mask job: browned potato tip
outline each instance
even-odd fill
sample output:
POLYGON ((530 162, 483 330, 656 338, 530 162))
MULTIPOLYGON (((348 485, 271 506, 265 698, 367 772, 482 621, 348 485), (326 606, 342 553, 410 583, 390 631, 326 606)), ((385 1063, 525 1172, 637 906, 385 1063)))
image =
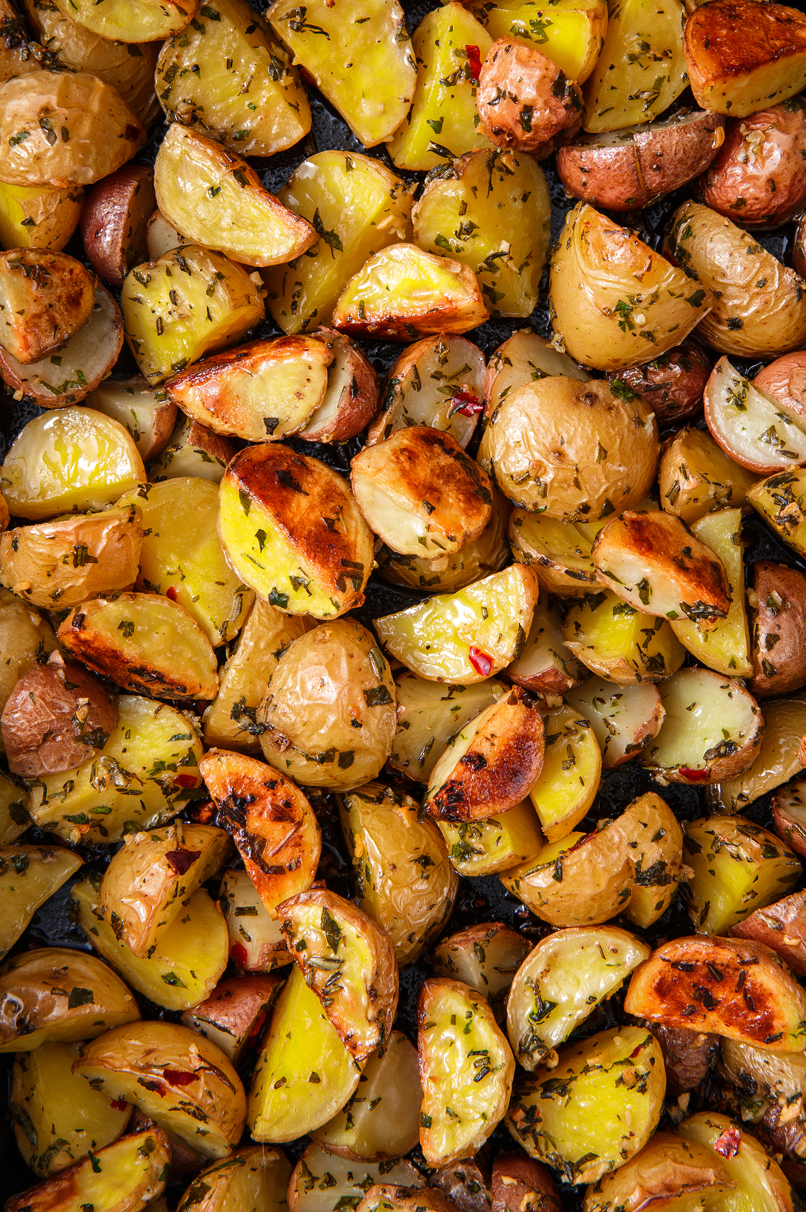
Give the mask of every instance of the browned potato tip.
POLYGON ((61 772, 81 765, 102 748, 117 724, 118 714, 113 699, 82 667, 64 661, 59 652, 53 652, 47 665, 36 665, 18 681, 3 710, 0 720, 0 729, 10 771, 28 777, 61 772))
POLYGON ((711 371, 711 361, 702 347, 693 340, 687 340, 649 362, 606 374, 614 392, 632 392, 640 396, 646 405, 652 409, 659 425, 675 423, 699 411, 702 406, 703 392, 711 371))
MULTIPOLYGON (((806 891, 797 891, 770 905, 756 910, 749 916, 731 928, 733 935, 765 944, 778 954, 790 970, 798 977, 806 976, 806 891)), ((783 837, 791 844, 792 838, 783 830, 783 837)))
POLYGON ((540 1162, 522 1153, 504 1153, 498 1155, 493 1164, 492 1177, 492 1212, 525 1212, 528 1208, 537 1212, 562 1212, 560 1197, 551 1170, 540 1162))
MULTIPOLYGON (((760 370, 753 380, 753 385, 763 391, 777 401, 806 425, 806 351, 797 351, 779 357, 760 370)), ((806 271, 805 263, 800 272, 806 271)))
POLYGON ((507 38, 499 38, 489 50, 481 69, 476 99, 482 127, 489 138, 500 147, 530 153, 541 159, 549 156, 559 135, 569 137, 578 130, 582 120, 582 91, 555 63, 532 44, 507 38))
POLYGON ((754 613, 753 632, 753 678, 750 687, 755 695, 783 694, 806 685, 806 653, 803 642, 806 625, 806 575, 796 569, 769 561, 758 561, 753 568, 754 586, 748 597, 754 613))
POLYGON ((283 983, 282 977, 263 972, 242 974, 221 981, 206 1000, 185 1011, 181 1020, 183 1024, 216 1044, 236 1066, 250 1047, 256 1043, 283 983))
POLYGON ((671 1093, 677 1094, 692 1090, 702 1082, 715 1063, 719 1053, 719 1038, 715 1035, 682 1027, 671 1026, 657 1021, 653 1026, 653 1033, 661 1046, 665 1063, 668 1087, 671 1093))
POLYGON ((92 274, 68 254, 35 250, 15 249, 0 255, 0 344, 13 358, 27 366, 55 352, 88 321, 93 308, 95 281, 92 274))
POLYGON ((129 164, 96 184, 85 201, 81 217, 81 235, 88 258, 99 277, 110 285, 121 286, 130 269, 147 260, 146 229, 156 203, 153 182, 153 170, 147 166, 129 164))

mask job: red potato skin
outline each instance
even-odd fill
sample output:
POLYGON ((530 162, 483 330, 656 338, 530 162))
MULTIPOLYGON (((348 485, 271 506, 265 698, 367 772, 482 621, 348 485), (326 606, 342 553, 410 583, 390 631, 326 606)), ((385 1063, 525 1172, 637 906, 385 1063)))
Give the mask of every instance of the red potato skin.
POLYGON ((806 684, 806 660, 804 656, 803 639, 806 634, 806 576, 796 569, 769 561, 759 561, 753 566, 754 591, 750 599, 754 612, 753 633, 753 662, 754 670, 751 686, 753 694, 763 696, 783 694, 796 690, 806 684))
POLYGON ((107 284, 120 287, 131 268, 147 259, 146 232, 149 219, 156 205, 152 169, 146 166, 128 164, 95 185, 84 203, 81 218, 81 235, 87 255, 96 273, 107 284))
POLYGON ((806 278, 806 214, 799 221, 796 231, 793 247, 793 268, 800 276, 806 278))
POLYGON ((709 1033, 693 1031, 683 1027, 668 1026, 661 1023, 653 1023, 652 1031, 661 1046, 666 1070, 668 1090, 673 1094, 681 1094, 694 1089, 704 1080, 719 1055, 719 1037, 709 1033))
POLYGON ((806 890, 794 893, 767 907, 757 910, 746 919, 732 927, 731 933, 737 937, 751 939, 766 945, 778 953, 784 962, 797 977, 806 976, 806 890))
POLYGON ((806 351, 798 351, 779 357, 761 370, 753 380, 754 385, 776 399, 798 418, 806 424, 806 351))
POLYGON ((695 341, 689 339, 653 360, 641 365, 607 373, 606 377, 611 383, 615 380, 625 385, 641 397, 654 412, 659 425, 673 424, 700 411, 702 407, 703 392, 712 368, 711 360, 701 346, 695 341))
POLYGON ((550 154, 558 136, 569 138, 578 130, 582 119, 582 93, 577 84, 571 80, 546 56, 532 45, 502 37, 493 43, 481 68, 477 97, 478 112, 485 134, 501 148, 531 153, 541 160, 550 154))
POLYGON ((331 341, 337 345, 348 346, 352 373, 350 389, 342 394, 336 415, 327 426, 316 425, 313 417, 296 437, 313 442, 343 442, 358 435, 373 419, 378 409, 380 394, 380 378, 372 364, 358 345, 345 335, 324 327, 317 330, 313 335, 326 342, 331 341))
POLYGON ((546 1166, 521 1152, 505 1152, 498 1155, 493 1164, 492 1181, 492 1212, 562 1212, 562 1203, 551 1170, 546 1166))

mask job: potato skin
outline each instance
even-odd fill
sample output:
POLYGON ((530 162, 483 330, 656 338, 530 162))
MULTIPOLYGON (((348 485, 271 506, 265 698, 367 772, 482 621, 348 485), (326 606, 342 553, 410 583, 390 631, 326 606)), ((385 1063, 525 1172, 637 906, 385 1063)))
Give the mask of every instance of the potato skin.
POLYGON ((758 561, 753 567, 754 589, 750 599, 754 609, 753 636, 753 674, 751 689, 755 695, 783 694, 801 688, 806 682, 806 651, 802 642, 806 631, 806 575, 799 570, 769 561, 758 561))
POLYGON ((93 274, 68 254, 37 250, 15 249, 0 255, 0 342, 10 355, 24 365, 30 365, 55 352, 88 320, 93 308, 95 281, 93 274))
POLYGON ((526 1212, 531 1209, 535 1212, 562 1212, 562 1207, 551 1169, 521 1152, 502 1152, 495 1158, 492 1171, 492 1212, 526 1212))
POLYGON ((687 1028, 657 1022, 651 1028, 663 1051, 668 1086, 671 1093, 677 1094, 692 1090, 704 1080, 717 1058, 719 1047, 719 1037, 709 1033, 693 1031, 687 1028))
MULTIPOLYGON (((754 386, 762 390, 780 402, 802 422, 806 424, 806 351, 796 351, 776 359, 760 370, 752 380, 754 386)), ((806 273, 806 263, 802 269, 806 273)))
POLYGON ((615 371, 608 371, 605 376, 614 386, 613 391, 618 393, 620 384, 640 396, 646 405, 654 411, 657 423, 661 426, 674 423, 700 411, 702 407, 703 392, 712 368, 711 361, 705 351, 697 342, 689 339, 649 362, 615 371))
POLYGON ((500 38, 490 47, 481 69, 476 99, 482 126, 488 137, 501 148, 531 153, 541 160, 549 155, 558 136, 571 137, 580 126, 582 119, 582 93, 578 85, 531 43, 500 38))
POLYGON ((146 227, 156 205, 153 181, 153 170, 146 166, 128 164, 97 183, 84 202, 81 218, 81 235, 87 255, 96 273, 105 283, 120 287, 132 267, 149 259, 146 241, 146 227))

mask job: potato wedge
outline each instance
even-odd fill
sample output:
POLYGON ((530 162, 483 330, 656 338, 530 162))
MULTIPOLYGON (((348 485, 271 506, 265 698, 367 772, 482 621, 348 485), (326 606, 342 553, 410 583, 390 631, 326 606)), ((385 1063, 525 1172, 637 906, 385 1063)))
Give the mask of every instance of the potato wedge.
POLYGON ((709 513, 729 506, 739 508, 746 504, 748 491, 755 482, 756 477, 735 462, 717 443, 708 431, 686 427, 664 443, 661 454, 658 481, 661 508, 677 516, 690 526, 709 513))
MULTIPOLYGON (((424 1190, 392 1185, 387 1183, 376 1183, 369 1188, 357 1207, 363 1212, 420 1212, 451 1212, 457 1205, 437 1188, 436 1184, 424 1190)), ((449 1166, 438 1170, 436 1174, 440 1180, 453 1169, 449 1166)))
POLYGON ((200 772, 218 811, 218 819, 233 838, 259 896, 272 917, 281 917, 276 908, 280 902, 309 888, 314 879, 321 849, 321 837, 316 818, 307 799, 289 778, 250 757, 221 750, 210 750, 200 761, 200 772))
POLYGON ((82 210, 81 232, 84 246, 94 270, 105 283, 120 287, 132 267, 147 258, 146 227, 155 206, 155 199, 152 169, 142 165, 127 165, 96 185, 90 193, 82 210))
POLYGON ((195 15, 197 8, 195 0, 129 0, 112 10, 97 11, 97 6, 90 0, 54 0, 60 10, 100 37, 128 42, 140 42, 159 41, 182 29, 195 15))
POLYGON ((686 651, 675 635, 668 621, 637 611, 610 591, 587 595, 568 610, 563 628, 564 642, 576 657, 594 673, 620 685, 660 681, 672 675, 683 663, 686 651))
POLYGON ((603 769, 613 769, 637 757, 646 744, 657 735, 665 713, 657 687, 651 683, 629 686, 616 686, 602 678, 591 677, 580 687, 565 690, 567 704, 587 719, 601 750, 603 769))
POLYGON ((378 408, 380 389, 379 377, 372 364, 356 343, 331 329, 321 328, 317 330, 318 339, 325 344, 333 359, 328 368, 327 388, 320 404, 307 419, 299 434, 302 439, 313 442, 342 442, 359 434, 373 418, 378 408))
POLYGON ((335 618, 364 601, 363 592, 371 570, 373 538, 345 481, 322 461, 292 451, 286 446, 265 443, 240 451, 228 465, 220 490, 218 532, 230 566, 260 597, 293 614, 311 614, 320 619, 335 618))
POLYGON ((227 439, 179 413, 179 421, 170 438, 167 446, 149 466, 149 479, 153 484, 171 479, 202 479, 217 484, 222 480, 225 468, 236 451, 227 439))
POLYGON ((660 1046, 650 1032, 635 1025, 604 1031, 578 1043, 568 1045, 559 1053, 559 1062, 547 1075, 543 1070, 523 1076, 516 1086, 506 1120, 507 1129, 528 1154, 557 1168, 564 1183, 593 1182, 635 1155, 648 1142, 662 1113, 666 1082, 660 1046))
POLYGON ((601 1178, 586 1194, 583 1212, 615 1212, 616 1207, 626 1209, 676 1207, 682 1212, 690 1208, 718 1208, 731 1200, 735 1185, 727 1170, 713 1153, 695 1140, 685 1140, 669 1132, 658 1132, 642 1150, 614 1172, 601 1178))
POLYGON ((48 622, 32 607, 5 589, 0 589, 0 650, 4 655, 4 661, 0 663, 0 709, 4 707, 18 680, 36 665, 45 661, 48 654, 57 647, 55 635, 48 622))
POLYGON ((427 979, 421 987, 418 1003, 418 1053, 423 1096, 420 1115, 420 1144, 428 1165, 441 1166, 477 1152, 503 1117, 511 1094, 515 1065, 511 1050, 486 1000, 461 982, 442 977, 427 979))
POLYGON ((21 936, 36 912, 82 865, 82 858, 65 848, 16 845, 0 848, 0 959, 2 959, 21 936))
MULTIPOLYGON (((747 917, 733 926, 730 931, 735 937, 752 939, 769 947, 779 955, 790 970, 799 978, 806 974, 806 896, 803 891, 793 893, 767 906, 755 910, 747 917)), ((788 842, 792 839, 784 828, 781 832, 788 842)))
POLYGON ((284 1192, 291 1174, 291 1164, 280 1149, 268 1149, 261 1145, 239 1149, 226 1160, 202 1171, 186 1191, 177 1207, 177 1212, 188 1212, 192 1207, 198 1212, 214 1212, 231 1201, 235 1207, 241 1204, 263 1209, 267 1212, 280 1212, 285 1205, 284 1192))
POLYGON ((529 789, 529 795, 548 843, 558 841, 569 834, 590 809, 598 792, 602 765, 602 757, 597 737, 587 718, 572 706, 562 704, 545 715, 545 755, 540 773, 529 789))
POLYGON ((759 476, 772 474, 806 461, 806 421, 739 373, 724 355, 716 364, 706 386, 704 396, 706 421, 713 437, 732 460, 759 476))
POLYGON ((485 322, 490 314, 484 302, 474 273, 469 267, 454 259, 431 254, 410 243, 395 243, 375 254, 345 285, 334 306, 332 324, 334 328, 354 336, 377 337, 399 341, 441 332, 463 333, 485 322))
POLYGON ((510 515, 509 530, 509 542, 516 560, 532 567, 542 588, 558 597, 581 597, 599 584, 591 553, 592 541, 575 523, 516 507, 510 515))
POLYGON ((521 654, 505 671, 508 679, 538 694, 564 694, 581 684, 587 676, 587 671, 565 646, 562 637, 562 621, 556 603, 540 600, 535 609, 529 634, 521 654))
POLYGON ((444 751, 450 737, 507 691, 504 684, 493 678, 477 685, 439 684, 425 680, 413 672, 404 672, 396 679, 397 728, 389 761, 392 767, 420 782, 427 783, 437 759, 444 751))
POLYGON ((85 952, 50 947, 26 951, 6 962, 0 971, 0 995, 5 1009, 0 1027, 0 1052, 35 1052, 42 1044, 90 1039, 113 1027, 140 1019, 137 1004, 124 983, 106 964, 85 952))
POLYGON ((768 561, 758 561, 753 568, 754 585, 749 597, 754 614, 752 654, 752 690, 757 695, 781 694, 798 689, 806 683, 806 671, 802 671, 799 636, 801 632, 800 613, 801 594, 806 586, 802 573, 795 569, 768 561))
POLYGON ((375 620, 374 625, 381 643, 413 672, 426 680, 457 682, 465 686, 482 681, 506 668, 521 650, 530 626, 538 591, 536 577, 526 566, 518 564, 480 580, 452 595, 437 595, 423 603, 375 620))
POLYGON ((726 618, 718 620, 714 626, 706 631, 699 620, 679 621, 672 623, 672 630, 693 656, 711 669, 729 676, 747 677, 752 671, 750 655, 750 637, 744 591, 744 549, 742 545, 742 514, 740 509, 722 509, 717 512, 707 514, 694 523, 691 529, 696 538, 710 547, 722 564, 728 580, 731 601, 726 618))
POLYGON ((720 1070, 731 1083, 747 1094, 756 1095, 774 1102, 778 1100, 794 1103, 803 1092, 806 1085, 803 1053, 781 1053, 735 1040, 723 1039, 721 1043, 720 1070))
POLYGON ((718 1154, 721 1162, 735 1185, 738 1196, 747 1200, 759 1212, 790 1212, 794 1207, 791 1188, 778 1163, 754 1137, 726 1116, 711 1112, 701 1112, 685 1120, 678 1128, 679 1134, 689 1141, 701 1144, 713 1154, 718 1154))
POLYGON ((87 406, 118 421, 128 429, 145 463, 162 452, 170 440, 175 427, 177 414, 176 406, 164 392, 152 389, 141 375, 125 379, 107 379, 86 396, 87 406))
POLYGON ((486 415, 490 416, 510 391, 526 382, 553 375, 561 375, 585 382, 590 376, 571 357, 555 348, 550 342, 526 327, 516 331, 494 351, 489 360, 485 381, 486 415))
POLYGON ((499 1022, 505 1017, 506 999, 516 972, 531 950, 530 944, 516 931, 498 922, 488 923, 482 922, 459 931, 444 939, 434 951, 431 965, 436 975, 459 980, 484 998, 489 1004, 499 1022))
POLYGON ((511 37, 533 42, 572 79, 581 83, 591 74, 599 54, 607 20, 607 5, 601 0, 556 0, 550 11, 530 0, 470 0, 466 5, 479 17, 493 39, 511 37))
POLYGON ((540 824, 531 800, 527 797, 511 808, 482 820, 453 821, 441 820, 437 822, 447 848, 451 864, 462 875, 472 877, 495 874, 507 871, 517 864, 522 863, 541 849, 543 840, 540 824))
POLYGON ((47 249, 53 252, 61 251, 69 242, 78 226, 84 194, 83 187, 37 186, 13 185, 3 182, 0 185, 0 245, 6 249, 17 248, 47 249))
POLYGON ((256 1042, 267 1017, 276 1001, 283 982, 281 977, 262 973, 240 975, 222 981, 205 1001, 184 1012, 181 1020, 183 1025, 211 1040, 236 1065, 243 1059, 251 1044, 256 1042))
POLYGON ((632 801, 625 810, 613 823, 614 830, 621 834, 633 868, 632 895, 623 915, 639 928, 646 929, 657 921, 672 904, 681 881, 690 871, 683 866, 683 833, 674 812, 660 796, 651 791, 632 801))
POLYGON ((37 362, 55 352, 87 322, 93 309, 95 280, 93 274, 73 258, 63 253, 46 253, 15 248, 12 252, 0 254, 0 343, 8 354, 25 365, 37 362))
POLYGON ((785 783, 800 771, 804 764, 799 753, 802 738, 806 731, 806 699, 792 694, 786 699, 771 700, 763 704, 762 713, 765 723, 764 735, 758 756, 746 770, 709 790, 706 795, 710 808, 729 813, 739 811, 763 795, 785 783))
POLYGON ((226 921, 231 959, 242 973, 266 973, 291 963, 281 929, 281 922, 270 915, 246 870, 237 869, 226 872, 221 883, 219 904, 226 921))
POLYGON ((804 501, 806 493, 806 471, 798 468, 756 482, 748 492, 747 500, 761 515, 778 537, 800 554, 806 553, 806 526, 804 522, 804 501))
POLYGON ((312 1143, 303 1153, 293 1172, 288 1191, 288 1199, 291 1212, 338 1212, 339 1205, 357 1208, 365 1192, 376 1183, 400 1183, 409 1188, 424 1188, 425 1182, 419 1171, 407 1160, 380 1163, 362 1162, 357 1164, 330 1154, 317 1143, 312 1143))

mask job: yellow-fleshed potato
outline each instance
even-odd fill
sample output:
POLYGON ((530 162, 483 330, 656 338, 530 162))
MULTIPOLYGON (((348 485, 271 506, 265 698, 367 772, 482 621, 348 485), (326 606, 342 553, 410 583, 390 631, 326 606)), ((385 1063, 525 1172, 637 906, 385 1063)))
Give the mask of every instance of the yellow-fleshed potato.
POLYGON ((684 663, 686 651, 672 630, 669 621, 638 611, 609 591, 587 595, 568 610, 563 629, 564 642, 574 655, 594 673, 620 685, 646 682, 659 682, 675 672, 684 663))
POLYGON ((492 510, 492 487, 486 474, 464 451, 455 439, 438 429, 415 426, 401 429, 379 443, 364 448, 351 460, 351 482, 356 501, 373 532, 395 551, 404 555, 435 557, 455 554, 480 537, 490 519, 492 510))
POLYGON ((437 822, 449 854, 450 862, 459 874, 471 877, 495 874, 506 871, 523 862, 541 849, 543 842, 539 821, 531 801, 528 796, 513 807, 483 820, 451 821, 441 820, 437 822))
POLYGON ((149 461, 162 452, 170 440, 176 425, 177 409, 165 392, 150 387, 145 379, 139 375, 124 379, 107 379, 96 387, 86 398, 88 406, 119 421, 129 430, 144 461, 149 461))
POLYGON ((0 255, 0 345, 18 361, 26 365, 39 361, 59 348, 87 322, 94 306, 94 275, 68 254, 16 249, 0 255))
POLYGON ((82 865, 81 857, 64 848, 16 845, 0 848, 0 959, 4 957, 21 936, 36 912, 82 865))
POLYGON ((806 418, 747 379, 723 356, 716 364, 706 385, 704 395, 705 419, 712 436, 730 459, 756 474, 769 475, 806 461, 806 418))
POLYGON ((285 1204, 284 1194, 291 1174, 291 1164, 281 1150, 258 1145, 239 1149, 223 1162, 218 1162, 199 1174, 185 1192, 177 1207, 177 1212, 188 1212, 192 1208, 199 1212, 213 1212, 228 1205, 233 1207, 246 1206, 263 1209, 267 1212, 281 1212, 285 1204))
POLYGON ((95 598, 72 610, 58 629, 58 637, 63 647, 90 668, 109 677, 125 690, 178 699, 213 699, 218 691, 217 664, 212 646, 200 628, 180 604, 158 594, 124 593, 110 598, 95 598))
POLYGON ((383 927, 393 942, 397 963, 402 966, 417 959, 439 931, 451 913, 458 889, 458 881, 443 841, 433 823, 420 817, 418 801, 383 784, 372 782, 345 794, 341 798, 340 820, 354 868, 356 891, 361 909, 383 927))
POLYGON ((36 186, 14 185, 0 181, 0 245, 6 249, 19 248, 46 249, 52 252, 61 251, 69 242, 79 223, 84 193, 83 187, 36 186))
POLYGON ((418 1052, 423 1096, 420 1118, 420 1144, 429 1166, 443 1166, 477 1152, 504 1116, 511 1092, 515 1068, 512 1052, 486 1000, 462 982, 441 977, 427 979, 421 987, 418 1005, 418 1052))
POLYGON ((56 412, 39 415, 25 425, 10 448, 0 471, 0 487, 9 506, 15 515, 36 521, 51 518, 61 513, 103 509, 146 477, 143 462, 130 435, 120 423, 88 408, 68 407, 56 412))
POLYGON ((311 122, 310 107, 297 70, 290 66, 289 58, 272 35, 267 22, 244 0, 217 0, 209 7, 215 16, 186 26, 162 46, 156 66, 156 95, 168 118, 217 139, 229 150, 244 156, 270 156, 295 144, 309 132, 311 122))
POLYGON ((603 769, 612 769, 636 758, 647 742, 656 735, 665 713, 656 684, 647 683, 621 686, 603 678, 590 677, 582 685, 567 689, 563 692, 568 703, 588 721, 601 750, 603 769))
POLYGON ((332 150, 317 153, 302 162, 278 195, 282 204, 311 223, 320 239, 302 256, 289 264, 264 271, 268 311, 285 333, 310 332, 321 324, 330 324, 334 307, 346 282, 376 253, 393 243, 411 238, 412 188, 376 159, 344 151, 332 150))
POLYGON ((442 251, 473 269, 488 307, 495 316, 528 317, 534 309, 550 241, 550 202, 546 180, 540 168, 529 156, 510 151, 478 149, 455 161, 427 184, 413 212, 414 241, 423 248, 438 255, 442 251))
POLYGON ((517 931, 497 922, 487 923, 481 922, 445 937, 433 953, 432 968, 437 975, 460 980, 487 1000, 499 1022, 505 1017, 506 1000, 514 975, 531 950, 530 944, 517 931))
POLYGON ((557 842, 570 833, 591 807, 598 792, 602 767, 602 755, 596 735, 587 718, 572 706, 563 704, 548 712, 544 717, 546 749, 541 771, 528 792, 547 842, 557 842))
POLYGON ((332 322, 334 328, 354 336, 379 337, 391 340, 404 340, 435 333, 463 333, 485 322, 490 314, 483 300, 475 274, 469 267, 454 259, 431 254, 410 243, 391 244, 375 255, 345 285, 334 307, 332 322))
POLYGON ((219 1158, 227 1156, 240 1139, 246 1119, 246 1095, 240 1079, 231 1063, 221 1050, 201 1035, 177 1024, 161 1021, 144 1022, 117 1027, 81 1047, 72 1069, 112 1098, 131 1102, 182 1142, 206 1157, 219 1158))
POLYGON ((779 537, 799 554, 806 554, 806 470, 796 468, 788 472, 778 474, 756 482, 747 493, 747 500, 761 515, 779 537))
POLYGON ((4 659, 0 664, 0 711, 4 707, 18 680, 37 664, 47 659, 47 654, 57 647, 55 635, 47 621, 32 607, 5 589, 0 589, 0 649, 4 654, 4 659))
POLYGON ((260 287, 244 267, 237 265, 220 252, 192 245, 186 245, 131 270, 123 284, 121 302, 127 341, 142 374, 151 384, 158 384, 209 352, 237 342, 251 326, 264 318, 264 306, 260 287))
POLYGON ((662 1207, 671 1200, 681 1209, 725 1206, 724 1201, 731 1200, 736 1186, 722 1162, 708 1149, 694 1140, 685 1140, 674 1134, 662 1131, 656 1133, 644 1148, 613 1172, 604 1176, 587 1191, 582 1212, 616 1212, 617 1208, 662 1207))
POLYGON ((417 781, 427 783, 437 760, 444 751, 451 737, 467 723, 506 692, 506 686, 493 677, 476 685, 450 684, 429 681, 408 670, 396 678, 397 728, 389 761, 393 767, 417 781))
POLYGON ((526 382, 552 375, 562 375, 584 381, 589 379, 587 372, 578 366, 571 357, 555 348, 551 343, 528 328, 516 331, 496 349, 490 358, 487 368, 484 394, 486 399, 485 413, 489 417, 512 390, 526 382))
POLYGON ((465 0, 467 7, 478 16, 494 39, 511 37, 533 42, 572 79, 581 83, 588 78, 597 61, 608 20, 606 0, 557 0, 548 8, 544 7, 544 0, 465 0))
POLYGON ((736 1196, 728 1194, 726 1200, 741 1199, 760 1212, 795 1212, 794 1193, 786 1176, 778 1163, 757 1139, 728 1116, 712 1112, 701 1112, 684 1121, 676 1131, 690 1143, 697 1143, 706 1148, 725 1170, 736 1189, 736 1196))
POLYGON ((771 1100, 782 1098, 788 1100, 799 1092, 803 1079, 805 1057, 803 1053, 783 1053, 772 1052, 767 1048, 734 1040, 724 1039, 721 1044, 720 1069, 731 1082, 771 1100))
POLYGON ((322 625, 293 641, 281 655, 268 683, 267 693, 258 718, 264 729, 259 737, 265 758, 272 766, 309 786, 324 786, 334 791, 349 790, 377 776, 391 751, 395 730, 395 687, 389 665, 371 634, 353 618, 322 625))
POLYGON ((648 792, 631 802, 626 809, 614 822, 614 828, 621 833, 624 843, 630 854, 634 870, 632 895, 623 915, 639 928, 646 929, 661 917, 673 902, 679 884, 686 873, 683 864, 683 833, 674 812, 660 796, 653 792, 648 792))
POLYGON ((321 461, 292 451, 282 444, 263 444, 240 451, 228 464, 220 489, 218 531, 229 564, 241 579, 269 603, 293 614, 309 614, 320 619, 332 619, 363 603, 363 593, 373 564, 373 538, 344 479, 321 461))
POLYGON ((663 445, 658 476, 658 485, 661 507, 669 513, 677 515, 689 526, 712 511, 724 509, 728 506, 740 508, 746 504, 748 491, 757 478, 729 457, 707 430, 687 427, 680 430, 663 445))
POLYGON ((28 810, 29 796, 27 790, 18 786, 4 775, 0 775, 0 845, 5 846, 14 843, 32 822, 28 810))
POLYGON ((802 738, 806 733, 806 698, 796 695, 791 695, 786 698, 764 701, 762 707, 765 729, 758 755, 750 766, 736 776, 707 789, 706 796, 710 809, 721 812, 734 813, 793 778, 804 766, 800 753, 802 738))
POLYGON ((585 532, 585 524, 580 525, 521 508, 514 508, 510 516, 508 539, 516 561, 531 566, 542 588, 559 598, 582 597, 600 585, 592 559, 592 540, 585 532))
POLYGON ((264 973, 240 974, 221 982, 205 1001, 185 1011, 181 1023, 215 1043, 236 1066, 244 1059, 252 1043, 256 1042, 266 1019, 276 1001, 283 983, 282 977, 264 973))
POLYGON ((320 404, 307 419, 299 435, 304 440, 314 442, 342 442, 359 434, 373 418, 378 408, 380 392, 380 379, 372 364, 357 344, 344 335, 324 327, 317 330, 316 335, 325 345, 332 358, 327 374, 327 388, 320 404))
POLYGON ((499 147, 532 154, 539 160, 544 159, 553 151, 557 140, 572 138, 582 121, 582 92, 577 83, 569 78, 554 62, 534 46, 521 39, 497 39, 489 50, 480 71, 477 101, 481 125, 488 138, 499 147))
POLYGON ((211 750, 200 760, 200 770, 208 790, 218 810, 218 819, 234 840, 252 882, 262 902, 272 917, 279 917, 277 905, 289 897, 308 889, 314 880, 321 850, 321 836, 314 812, 305 796, 288 777, 251 757, 221 750, 211 750))
POLYGON ((520 656, 510 664, 506 672, 508 679, 530 690, 544 695, 553 694, 564 694, 574 687, 578 687, 587 678, 587 671, 565 646, 562 637, 562 621, 558 604, 550 600, 539 600, 535 609, 531 628, 520 656))
POLYGON ((0 971, 0 999, 5 1008, 0 1027, 0 1052, 34 1052, 43 1044, 91 1039, 112 1027, 132 1022, 140 1018, 136 1002, 124 983, 109 967, 93 956, 80 951, 49 947, 21 953, 5 963, 0 971))
POLYGON ((87 29, 103 38, 128 42, 144 42, 159 41, 182 29, 198 11, 198 0, 119 0, 113 9, 101 9, 91 0, 54 0, 58 8, 87 29))
POLYGON ((317 86, 343 117, 359 140, 368 148, 387 141, 404 120, 414 93, 417 69, 402 10, 395 0, 312 0, 301 15, 293 0, 275 0, 267 13, 273 28, 293 54, 294 60, 309 72, 317 86))
POLYGON ((221 883, 219 905, 225 917, 230 944, 230 956, 240 971, 248 973, 265 973, 292 963, 282 934, 280 921, 272 917, 262 901, 247 871, 235 869, 225 873, 221 883))
POLYGON ((523 1076, 516 1085, 505 1123, 512 1136, 531 1155, 557 1168, 564 1183, 593 1182, 633 1157, 648 1141, 661 1117, 667 1083, 660 1045, 650 1031, 634 1025, 606 1030, 562 1049, 555 1067, 523 1076))
POLYGON ((402 611, 375 619, 374 626, 382 644, 414 673, 427 680, 465 685, 481 682, 505 669, 521 652, 530 627, 538 593, 537 579, 527 566, 516 564, 498 573, 494 573, 450 595, 436 595, 429 600, 402 611))
POLYGON ((552 258, 549 291, 555 331, 569 354, 583 364, 610 371, 649 361, 682 342, 715 305, 710 282, 704 278, 698 283, 634 235, 582 202, 568 213, 552 258))
POLYGON ((426 1209, 437 1212, 430 1200, 436 1196, 429 1196, 424 1177, 408 1160, 373 1162, 362 1161, 358 1164, 330 1153, 318 1143, 313 1143, 304 1151, 293 1172, 288 1191, 288 1201, 291 1212, 335 1212, 346 1204, 357 1209, 368 1189, 382 1182, 403 1184, 423 1199, 428 1198, 426 1209))

